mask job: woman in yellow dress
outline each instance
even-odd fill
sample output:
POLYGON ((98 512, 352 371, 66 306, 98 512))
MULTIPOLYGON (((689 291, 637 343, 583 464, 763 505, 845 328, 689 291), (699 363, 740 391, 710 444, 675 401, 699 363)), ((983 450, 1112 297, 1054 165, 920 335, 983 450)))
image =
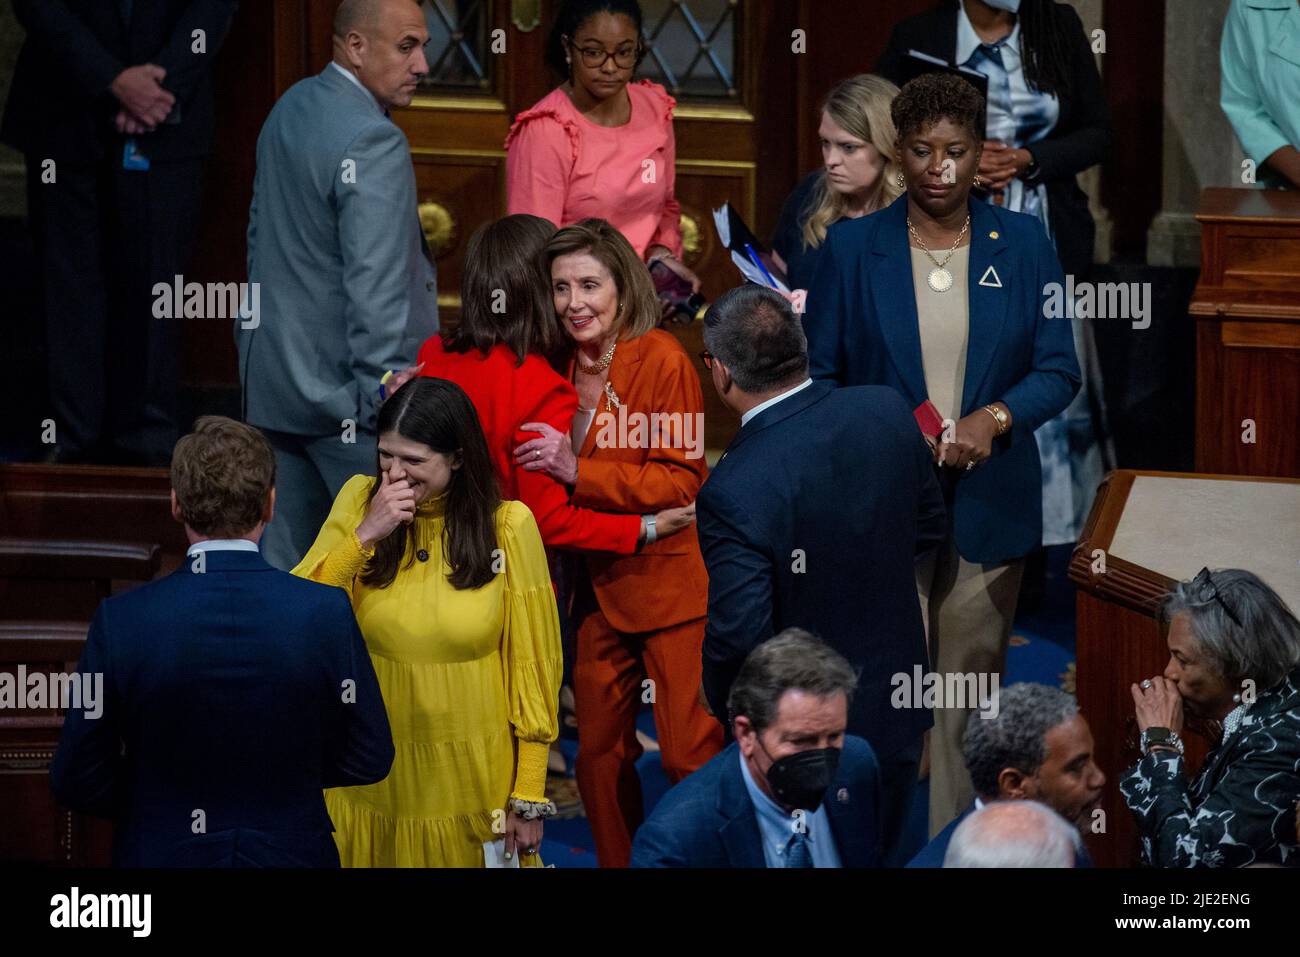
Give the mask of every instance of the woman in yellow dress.
POLYGON ((481 867, 505 851, 507 862, 538 867, 543 819, 556 811, 544 796, 548 747, 557 734, 557 696, 562 667, 558 614, 539 531, 530 510, 518 501, 501 501, 482 429, 467 394, 446 379, 418 378, 407 383, 382 405, 378 419, 378 476, 356 475, 343 486, 322 529, 295 574, 347 589, 378 676, 397 752, 388 778, 376 784, 327 790, 326 798, 343 866, 481 867))

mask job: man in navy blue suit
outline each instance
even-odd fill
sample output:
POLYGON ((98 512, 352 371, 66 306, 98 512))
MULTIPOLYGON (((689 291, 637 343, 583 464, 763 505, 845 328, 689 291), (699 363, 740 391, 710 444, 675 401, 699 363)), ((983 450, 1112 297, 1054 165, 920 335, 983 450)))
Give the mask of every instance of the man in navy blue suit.
MULTIPOLYGON (((1073 696, 1060 689, 1037 683, 1017 683, 1000 690, 997 713, 990 717, 972 711, 963 738, 963 755, 976 792, 975 801, 936 835, 908 864, 909 868, 942 868, 947 849, 958 826, 973 812, 994 801, 1035 800, 1047 805, 1084 835, 1091 830, 1107 779, 1095 763, 1093 738, 1073 696)), ((1080 851, 1078 866, 1091 866, 1086 851, 1080 851)))
POLYGON ((274 512, 274 455, 267 439, 250 426, 210 415, 176 444, 171 467, 173 517, 184 523, 191 547, 182 567, 164 578, 102 602, 91 626, 78 672, 103 677, 102 714, 70 709, 50 774, 56 800, 71 809, 115 819, 113 862, 119 866, 339 866, 339 860, 321 788, 373 783, 387 776, 395 753, 381 692, 346 593, 274 569, 259 556, 258 543, 274 512))
POLYGON ((701 867, 804 868, 872 867, 880 865, 879 768, 869 743, 844 732, 857 679, 849 663, 825 643, 799 628, 790 628, 762 644, 749 655, 731 687, 728 702, 736 741, 669 791, 634 837, 632 867, 701 867))
POLYGON ((933 723, 928 708, 895 709, 890 700, 893 676, 927 670, 928 660, 914 570, 916 555, 945 537, 945 511, 929 448, 905 401, 891 388, 876 386, 845 388, 809 380, 807 345, 799 320, 781 294, 749 284, 726 292, 711 308, 704 319, 705 360, 721 400, 741 415, 741 428, 696 499, 699 537, 709 576, 708 620, 703 653, 703 689, 715 714, 722 715, 730 686, 747 653, 778 630, 803 626, 824 639, 859 671, 859 691, 848 714, 848 731, 869 740, 881 763, 885 864, 902 864, 914 849, 897 847, 914 792, 924 733, 933 723))

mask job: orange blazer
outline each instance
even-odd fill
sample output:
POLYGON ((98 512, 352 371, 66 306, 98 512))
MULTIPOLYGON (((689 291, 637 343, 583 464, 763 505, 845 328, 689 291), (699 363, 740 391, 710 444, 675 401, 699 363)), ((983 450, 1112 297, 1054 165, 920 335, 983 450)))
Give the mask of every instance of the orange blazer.
MULTIPOLYGON (((602 397, 578 457, 578 476, 572 499, 574 505, 607 511, 643 514, 693 503, 708 471, 704 456, 703 399, 699 378, 687 354, 672 335, 657 328, 640 337, 619 342, 606 379, 619 399, 620 407, 608 411, 608 402, 602 397)), ((599 607, 616 630, 632 633, 654 631, 703 617, 706 613, 708 581, 694 524, 687 529, 658 541, 629 556, 588 556, 587 563, 599 607)))

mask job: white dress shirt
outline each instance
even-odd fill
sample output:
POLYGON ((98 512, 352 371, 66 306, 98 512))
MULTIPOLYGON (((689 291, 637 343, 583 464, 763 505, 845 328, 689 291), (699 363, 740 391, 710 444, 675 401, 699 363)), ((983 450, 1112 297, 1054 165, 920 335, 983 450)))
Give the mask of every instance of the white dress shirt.
POLYGON ((742 416, 741 423, 742 428, 751 420, 763 411, 810 386, 814 380, 808 378, 800 384, 755 406, 742 416))

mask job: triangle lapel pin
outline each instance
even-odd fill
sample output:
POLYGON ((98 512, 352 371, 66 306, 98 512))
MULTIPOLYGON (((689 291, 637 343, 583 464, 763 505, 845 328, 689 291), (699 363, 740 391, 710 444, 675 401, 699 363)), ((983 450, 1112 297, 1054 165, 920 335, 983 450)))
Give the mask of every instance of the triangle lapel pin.
POLYGON ((1003 288, 1003 285, 993 265, 990 264, 982 277, 979 281, 978 285, 991 288, 1003 288))

